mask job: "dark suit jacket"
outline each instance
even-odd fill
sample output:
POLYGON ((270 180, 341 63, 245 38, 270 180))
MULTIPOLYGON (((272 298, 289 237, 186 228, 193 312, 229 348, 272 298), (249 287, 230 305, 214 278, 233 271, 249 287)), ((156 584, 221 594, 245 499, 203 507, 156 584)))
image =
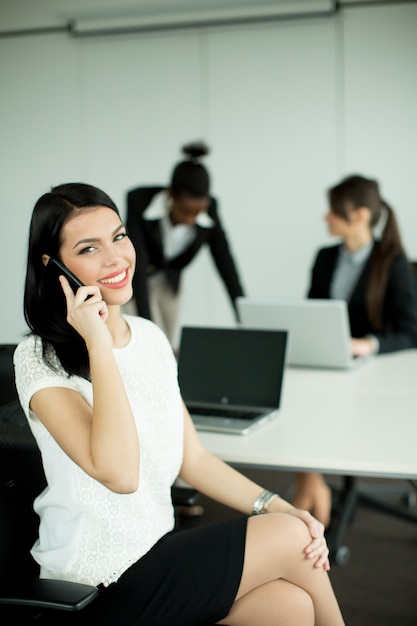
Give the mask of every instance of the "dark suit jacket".
MULTIPOLYGON (((389 270, 383 309, 384 332, 377 332, 370 322, 366 309, 365 295, 371 259, 378 245, 376 241, 374 249, 363 270, 348 302, 351 336, 357 338, 372 334, 379 340, 381 353, 417 347, 417 297, 414 279, 408 261, 404 255, 398 255, 394 259, 389 270)), ((337 261, 340 245, 324 248, 318 252, 312 271, 311 284, 308 294, 308 298, 330 298, 330 286, 332 277, 337 261)))
POLYGON ((137 266, 133 281, 133 291, 139 315, 150 318, 149 303, 147 285, 148 278, 159 271, 163 271, 175 294, 178 290, 182 271, 192 260, 204 244, 209 245, 212 257, 219 273, 222 278, 231 300, 236 314, 235 298, 244 294, 242 288, 235 263, 232 256, 229 245, 218 214, 216 200, 212 198, 207 212, 214 222, 214 226, 210 228, 204 228, 197 226, 196 238, 188 248, 178 256, 168 261, 164 259, 160 220, 145 220, 142 215, 155 195, 165 189, 161 186, 136 188, 130 191, 127 196, 127 230, 136 250, 137 256, 137 266))

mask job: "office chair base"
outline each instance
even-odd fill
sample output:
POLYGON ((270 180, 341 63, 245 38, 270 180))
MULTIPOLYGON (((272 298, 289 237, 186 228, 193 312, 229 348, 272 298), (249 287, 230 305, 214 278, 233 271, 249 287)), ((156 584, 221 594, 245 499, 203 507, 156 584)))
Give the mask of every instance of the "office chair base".
MULTIPOLYGON (((336 489, 332 488, 334 497, 334 505, 331 524, 326 534, 330 552, 330 560, 339 565, 346 565, 350 559, 350 549, 342 543, 349 525, 353 522, 358 505, 362 505, 372 510, 392 515, 409 522, 417 523, 417 515, 408 509, 414 504, 415 498, 413 492, 401 492, 405 506, 396 505, 385 502, 381 499, 370 494, 369 490, 359 488, 357 477, 344 476, 342 489, 336 489)), ((390 492, 381 488, 380 493, 386 496, 390 492)), ((391 491, 391 495, 398 496, 399 492, 398 489, 391 491)))

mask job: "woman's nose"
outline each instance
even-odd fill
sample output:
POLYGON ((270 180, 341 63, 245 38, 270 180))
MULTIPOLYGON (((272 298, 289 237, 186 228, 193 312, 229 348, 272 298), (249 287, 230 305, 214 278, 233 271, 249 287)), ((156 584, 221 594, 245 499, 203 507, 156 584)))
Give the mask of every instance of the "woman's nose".
POLYGON ((111 247, 105 251, 105 256, 104 260, 106 265, 110 266, 119 263, 121 257, 120 252, 112 247, 111 247))

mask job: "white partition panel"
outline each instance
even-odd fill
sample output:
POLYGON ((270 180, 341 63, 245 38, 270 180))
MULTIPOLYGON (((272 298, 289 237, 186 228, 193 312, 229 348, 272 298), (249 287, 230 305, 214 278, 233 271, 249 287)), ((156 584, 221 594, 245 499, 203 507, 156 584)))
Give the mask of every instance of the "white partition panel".
POLYGON ((336 40, 337 22, 332 18, 239 29, 233 32, 222 31, 211 34, 208 43, 209 72, 208 85, 210 108, 210 134, 215 150, 213 161, 216 172, 216 185, 223 201, 225 222, 231 231, 248 295, 303 296, 307 285, 309 269, 317 246, 326 238, 322 217, 325 209, 324 188, 337 177, 340 158, 337 139, 337 84, 336 74, 337 52, 336 40))
POLYGON ((417 163, 417 4, 394 6, 366 7, 344 11, 345 69, 345 133, 346 153, 345 172, 357 171, 378 179, 386 199, 396 209, 406 249, 412 258, 417 259, 416 179, 417 163))
POLYGON ((78 86, 73 43, 60 35, 50 35, 43 37, 27 37, 0 40, 0 67, 1 89, 0 109, 2 220, 0 231, 0 264, 3 276, 2 281, 0 343, 19 341, 27 328, 23 318, 23 285, 26 265, 27 243, 30 215, 36 200, 53 185, 80 177, 78 117, 78 86))
POLYGON ((126 190, 139 185, 167 184, 174 163, 181 158, 180 147, 189 140, 201 137, 200 92, 200 59, 198 34, 160 35, 113 37, 78 41, 78 53, 83 131, 86 146, 85 171, 91 182, 107 189, 124 212, 126 190))
MULTIPOLYGON (((85 167, 89 180, 109 192, 125 216, 127 190, 140 185, 168 184, 173 166, 184 156, 179 149, 188 141, 203 138, 201 95, 201 48, 199 35, 195 33, 176 33, 120 38, 88 39, 79 43, 79 56, 84 132, 87 150, 85 167)), ((204 268, 185 290, 187 295, 182 312, 193 320, 198 319, 198 310, 210 311, 212 299, 205 280, 206 271, 204 268)), ((184 282, 187 286, 188 272, 184 273, 184 282)))

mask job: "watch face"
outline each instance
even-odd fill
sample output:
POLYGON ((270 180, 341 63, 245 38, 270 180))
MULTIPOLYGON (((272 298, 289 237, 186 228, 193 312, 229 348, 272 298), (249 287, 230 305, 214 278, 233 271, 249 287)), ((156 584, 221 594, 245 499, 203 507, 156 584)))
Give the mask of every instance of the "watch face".
POLYGON ((257 499, 253 505, 252 510, 252 514, 256 515, 259 514, 260 506, 260 501, 258 500, 257 499))

